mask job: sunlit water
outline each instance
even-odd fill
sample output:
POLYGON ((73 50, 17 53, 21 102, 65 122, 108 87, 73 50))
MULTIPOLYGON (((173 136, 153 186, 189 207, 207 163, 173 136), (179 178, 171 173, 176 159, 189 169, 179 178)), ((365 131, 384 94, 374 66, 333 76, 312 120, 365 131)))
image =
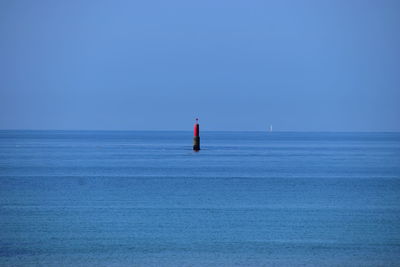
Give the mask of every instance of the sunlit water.
POLYGON ((383 265, 400 265, 400 133, 322 133, 202 132, 202 150, 196 153, 191 150, 192 132, 102 132, 0 131, 0 264, 6 266, 131 266, 225 266, 240 265, 251 266, 274 265, 383 265))

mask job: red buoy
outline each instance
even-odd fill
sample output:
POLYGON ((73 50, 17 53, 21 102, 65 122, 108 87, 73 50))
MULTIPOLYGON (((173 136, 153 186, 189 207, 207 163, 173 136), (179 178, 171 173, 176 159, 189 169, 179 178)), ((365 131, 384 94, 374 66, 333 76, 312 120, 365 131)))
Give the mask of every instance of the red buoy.
POLYGON ((195 151, 199 151, 200 149, 200 144, 199 127, 198 118, 196 118, 196 122, 194 126, 194 137, 193 150, 195 151))
POLYGON ((199 129, 198 118, 196 118, 196 124, 194 126, 194 135, 195 137, 199 136, 199 129))

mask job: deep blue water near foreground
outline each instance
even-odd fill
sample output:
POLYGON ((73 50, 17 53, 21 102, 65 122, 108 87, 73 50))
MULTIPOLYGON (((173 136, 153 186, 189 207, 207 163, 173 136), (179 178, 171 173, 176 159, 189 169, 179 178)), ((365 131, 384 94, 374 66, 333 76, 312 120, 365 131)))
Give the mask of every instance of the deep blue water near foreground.
POLYGON ((400 133, 320 133, 202 132, 202 150, 196 153, 191 150, 192 132, 0 131, 0 266, 228 266, 299 265, 400 266, 400 133))

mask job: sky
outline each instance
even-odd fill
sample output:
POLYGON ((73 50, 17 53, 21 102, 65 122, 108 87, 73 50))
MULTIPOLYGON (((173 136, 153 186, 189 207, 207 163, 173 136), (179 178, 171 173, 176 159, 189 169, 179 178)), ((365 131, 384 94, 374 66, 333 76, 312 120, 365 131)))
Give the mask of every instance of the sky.
POLYGON ((170 1, 70 0, 61 1, 53 0, 0 0, 0 129, 111 130, 191 130, 195 118, 199 117, 202 130, 216 130, 265 131, 271 124, 276 131, 400 131, 400 0, 314 0, 238 1, 232 0, 170 1))

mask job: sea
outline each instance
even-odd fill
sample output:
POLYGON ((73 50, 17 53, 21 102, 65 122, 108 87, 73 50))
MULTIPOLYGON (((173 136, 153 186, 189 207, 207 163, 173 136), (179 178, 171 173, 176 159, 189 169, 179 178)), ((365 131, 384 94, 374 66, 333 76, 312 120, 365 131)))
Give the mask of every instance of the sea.
POLYGON ((0 266, 400 266, 400 133, 302 132, 201 132, 201 151, 192 151, 193 136, 191 131, 4 131, 0 133, 0 266))

